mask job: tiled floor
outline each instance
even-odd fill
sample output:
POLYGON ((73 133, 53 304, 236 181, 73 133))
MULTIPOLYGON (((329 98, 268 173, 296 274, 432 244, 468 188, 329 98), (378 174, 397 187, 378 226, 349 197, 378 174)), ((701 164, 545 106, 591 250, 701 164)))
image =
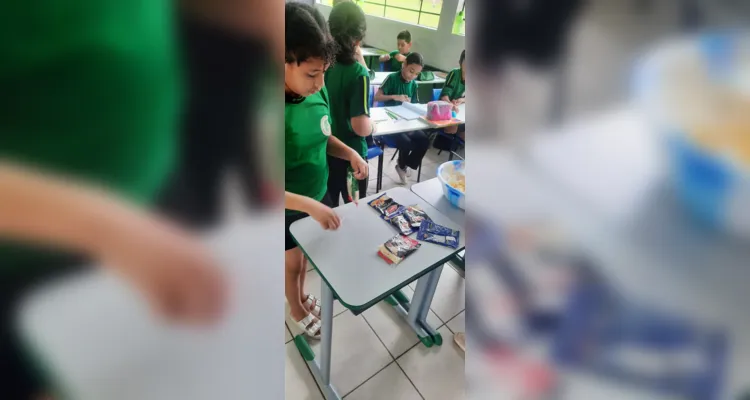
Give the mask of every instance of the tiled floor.
MULTIPOLYGON (((402 318, 387 303, 380 303, 357 317, 337 304, 335 311, 333 337, 332 380, 338 391, 345 399, 370 400, 390 399, 399 400, 456 400, 464 398, 464 353, 453 343, 453 333, 464 331, 464 280, 451 266, 444 266, 428 320, 444 337, 443 346, 424 347, 402 318)), ((322 395, 287 329, 285 333, 286 347, 286 399, 304 400, 323 399, 322 395)), ((305 285, 311 293, 319 293, 320 279, 314 271, 310 270, 305 285)), ((409 298, 414 292, 407 286, 403 291, 409 298)), ((312 348, 318 353, 320 342, 311 342, 312 348)))
MULTIPOLYGON (((423 160, 422 165, 422 172, 420 177, 420 181, 431 179, 436 177, 437 168, 443 163, 449 161, 449 153, 443 152, 439 155, 436 149, 430 148, 423 160)), ((396 159, 391 160, 396 149, 386 148, 383 163, 383 182, 381 191, 398 186, 403 186, 398 183, 400 180, 395 170, 396 163, 396 159)), ((375 194, 376 188, 378 158, 369 160, 370 170, 370 179, 368 187, 368 195, 375 194)), ((411 176, 407 178, 407 189, 412 184, 417 183, 417 171, 411 171, 411 176)), ((463 156, 463 148, 457 152, 463 156)))

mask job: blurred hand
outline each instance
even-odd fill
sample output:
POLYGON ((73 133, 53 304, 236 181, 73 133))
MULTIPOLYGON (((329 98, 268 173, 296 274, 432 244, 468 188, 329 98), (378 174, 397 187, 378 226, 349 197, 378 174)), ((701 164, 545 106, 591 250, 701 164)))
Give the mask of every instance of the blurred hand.
POLYGON ((410 103, 410 99, 409 96, 405 95, 397 95, 395 99, 396 101, 410 103))
POLYGON ((394 58, 399 62, 403 63, 406 60, 406 56, 405 56, 401 54, 397 54, 394 58))
POLYGON ((340 226, 340 219, 334 210, 324 204, 311 199, 311 205, 308 213, 313 219, 319 223, 324 230, 337 230, 340 226))
POLYGON ((169 320, 183 322, 203 324, 216 322, 221 316, 226 306, 227 289, 224 277, 217 264, 203 244, 191 235, 167 224, 153 221, 138 221, 131 226, 118 231, 110 240, 106 239, 100 257, 105 264, 112 267, 122 276, 133 284, 145 297, 154 311, 169 320))
POLYGON ((390 54, 385 54, 382 56, 382 60, 385 61, 389 61, 391 58, 390 54))
POLYGON ((353 154, 353 155, 350 161, 352 167, 354 172, 354 177, 359 180, 362 180, 368 177, 369 166, 367 162, 358 154, 353 154))

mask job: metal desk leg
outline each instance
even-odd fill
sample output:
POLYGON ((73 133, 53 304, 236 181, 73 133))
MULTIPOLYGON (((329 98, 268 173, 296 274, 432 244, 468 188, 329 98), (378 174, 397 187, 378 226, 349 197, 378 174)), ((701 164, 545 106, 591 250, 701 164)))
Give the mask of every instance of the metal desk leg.
MULTIPOLYGON (((321 308, 321 317, 323 324, 321 331, 321 345, 320 364, 315 360, 314 356, 307 361, 326 399, 327 400, 342 400, 331 382, 330 372, 331 368, 333 311, 333 293, 325 282, 321 282, 322 301, 321 308)), ((296 341, 299 348, 299 342, 296 341)))
POLYGON ((380 147, 383 152, 378 157, 378 171, 376 189, 376 193, 379 193, 381 189, 382 185, 383 163, 384 159, 384 155, 385 145, 381 143, 380 147))
POLYGON ((396 310, 401 316, 405 318, 417 335, 420 340, 425 346, 430 347, 434 344, 442 345, 442 337, 433 327, 428 324, 426 320, 439 278, 443 267, 441 266, 424 276, 417 281, 417 286, 411 302, 400 291, 396 293, 387 300, 396 310))

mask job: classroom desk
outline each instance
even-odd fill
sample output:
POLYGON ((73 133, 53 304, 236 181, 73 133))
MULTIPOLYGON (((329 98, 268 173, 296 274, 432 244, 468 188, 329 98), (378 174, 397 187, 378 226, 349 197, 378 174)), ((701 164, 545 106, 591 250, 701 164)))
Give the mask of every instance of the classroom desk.
MULTIPOLYGON (((457 113, 456 118, 462 121, 460 122, 462 123, 466 123, 466 104, 464 103, 458 106, 459 110, 457 113)), ((414 106, 418 107, 422 112, 426 114, 427 110, 427 104, 414 104, 414 106)))
MULTIPOLYGON (((738 398, 741 391, 750 389, 750 376, 747 372, 750 365, 750 320, 747 316, 750 249, 746 241, 736 240, 701 227, 685 209, 676 197, 658 137, 637 111, 623 108, 543 134, 533 136, 522 153, 484 146, 471 150, 474 163, 490 167, 472 169, 472 181, 493 182, 472 193, 472 205, 488 220, 500 226, 542 218, 554 220, 596 260, 601 273, 625 296, 637 302, 647 304, 725 329, 731 340, 732 355, 728 363, 727 398, 738 398)), ((477 309, 476 320, 481 320, 482 311, 477 309)), ((571 398, 590 398, 584 395, 571 398)))
POLYGON ((250 398, 277 399, 284 397, 284 346, 281 336, 283 308, 278 297, 283 289, 283 270, 280 256, 266 256, 271 250, 281 255, 277 235, 259 235, 257 230, 280 233, 281 215, 263 217, 222 229, 208 236, 207 241, 228 273, 232 297, 228 313, 218 327, 200 331, 168 326, 154 316, 139 294, 113 274, 98 269, 57 281, 35 290, 21 303, 19 328, 40 368, 59 391, 60 398, 83 400, 153 400, 176 399, 190 400, 250 398))
MULTIPOLYGON (((388 75, 392 74, 394 72, 387 72, 377 71, 373 73, 375 74, 375 78, 370 81, 371 85, 382 85, 388 75)), ((421 81, 417 80, 417 85, 421 85, 430 84, 434 85, 439 84, 444 84, 446 79, 439 77, 436 75, 434 79, 429 81, 421 81)))
POLYGON ((379 56, 386 54, 390 54, 387 51, 372 47, 362 47, 362 55, 365 57, 381 57, 379 56))
MULTIPOLYGON (((404 317, 423 343, 428 346, 442 344, 442 337, 426 321, 429 308, 443 265, 465 246, 464 235, 460 235, 458 250, 429 243, 422 243, 421 247, 398 265, 390 266, 376 254, 378 247, 397 234, 396 230, 380 218, 379 213, 366 203, 382 194, 377 194, 360 200, 360 205, 350 203, 336 208, 336 212, 342 219, 341 227, 335 231, 324 231, 317 222, 308 217, 293 223, 289 231, 321 277, 322 316, 320 364, 303 338, 299 337, 295 341, 301 352, 312 356, 306 359, 327 399, 341 399, 330 379, 330 369, 334 296, 346 307, 357 313, 362 312, 383 300, 390 299, 402 288, 414 280, 418 280, 411 304, 402 297, 388 302, 404 317)), ((417 196, 404 188, 395 188, 384 192, 402 205, 419 204, 435 222, 459 230, 463 229, 417 196)))

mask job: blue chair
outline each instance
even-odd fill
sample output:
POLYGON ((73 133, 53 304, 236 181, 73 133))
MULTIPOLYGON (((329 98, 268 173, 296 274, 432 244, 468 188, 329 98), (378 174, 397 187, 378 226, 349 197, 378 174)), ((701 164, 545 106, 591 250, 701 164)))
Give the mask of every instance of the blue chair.
POLYGON ((439 100, 440 96, 441 91, 442 93, 442 88, 437 88, 439 89, 433 89, 433 96, 432 101, 436 101, 439 100))

